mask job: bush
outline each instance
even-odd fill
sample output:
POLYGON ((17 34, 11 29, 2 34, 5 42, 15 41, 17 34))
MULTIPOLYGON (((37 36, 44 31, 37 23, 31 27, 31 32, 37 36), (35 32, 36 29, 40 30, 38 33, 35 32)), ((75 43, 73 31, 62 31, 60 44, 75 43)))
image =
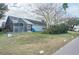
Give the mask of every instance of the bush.
POLYGON ((45 33, 54 34, 56 34, 67 33, 68 29, 68 26, 65 24, 64 23, 57 25, 53 25, 49 27, 49 28, 45 30, 45 33))
POLYGON ((0 28, 0 32, 2 32, 2 28, 0 28))

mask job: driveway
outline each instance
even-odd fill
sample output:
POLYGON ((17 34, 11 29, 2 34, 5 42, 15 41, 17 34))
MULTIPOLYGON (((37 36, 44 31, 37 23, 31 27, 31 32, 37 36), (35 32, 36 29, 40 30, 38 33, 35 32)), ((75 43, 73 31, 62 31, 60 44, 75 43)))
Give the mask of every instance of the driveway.
POLYGON ((79 55, 79 37, 76 38, 67 44, 63 47, 59 49, 56 53, 53 54, 56 55, 79 55))

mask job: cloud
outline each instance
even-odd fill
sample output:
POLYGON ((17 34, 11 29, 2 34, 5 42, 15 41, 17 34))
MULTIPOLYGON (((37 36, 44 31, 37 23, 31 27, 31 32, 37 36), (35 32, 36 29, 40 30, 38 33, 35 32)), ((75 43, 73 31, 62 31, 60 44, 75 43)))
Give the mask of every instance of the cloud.
POLYGON ((13 3, 11 4, 7 4, 9 5, 9 9, 16 10, 25 11, 27 11, 30 10, 28 11, 32 10, 32 2, 31 4, 29 3, 24 4, 26 3, 13 3))
MULTIPOLYGON (((25 3, 27 4, 23 3, 12 3, 14 4, 10 3, 9 6, 10 9, 22 11, 25 12, 23 11, 28 12, 29 12, 33 10, 34 8, 33 4, 31 3, 25 3)), ((72 16, 78 16, 79 18, 79 3, 69 3, 68 6, 69 4, 69 8, 67 10, 68 14, 72 16)))

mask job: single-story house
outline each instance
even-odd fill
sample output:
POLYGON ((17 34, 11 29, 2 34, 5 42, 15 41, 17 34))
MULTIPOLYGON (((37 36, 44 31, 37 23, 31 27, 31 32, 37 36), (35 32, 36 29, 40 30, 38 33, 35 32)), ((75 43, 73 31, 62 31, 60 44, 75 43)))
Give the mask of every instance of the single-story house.
POLYGON ((75 31, 79 31, 79 25, 75 26, 74 26, 73 30, 75 31))
POLYGON ((32 19, 21 18, 13 16, 8 16, 7 19, 5 26, 5 29, 6 27, 7 31, 12 32, 26 32, 30 31, 35 32, 39 32, 44 31, 45 23, 41 21, 31 20, 32 19))
POLYGON ((7 15, 6 17, 2 17, 0 20, 0 31, 2 31, 5 27, 5 22, 6 24, 7 15))

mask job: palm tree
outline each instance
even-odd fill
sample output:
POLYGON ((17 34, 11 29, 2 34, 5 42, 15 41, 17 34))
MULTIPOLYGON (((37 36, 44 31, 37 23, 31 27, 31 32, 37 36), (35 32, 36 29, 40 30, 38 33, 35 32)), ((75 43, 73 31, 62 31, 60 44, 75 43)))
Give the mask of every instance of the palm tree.
POLYGON ((63 3, 63 5, 62 6, 66 14, 66 10, 68 7, 68 3, 63 3))

